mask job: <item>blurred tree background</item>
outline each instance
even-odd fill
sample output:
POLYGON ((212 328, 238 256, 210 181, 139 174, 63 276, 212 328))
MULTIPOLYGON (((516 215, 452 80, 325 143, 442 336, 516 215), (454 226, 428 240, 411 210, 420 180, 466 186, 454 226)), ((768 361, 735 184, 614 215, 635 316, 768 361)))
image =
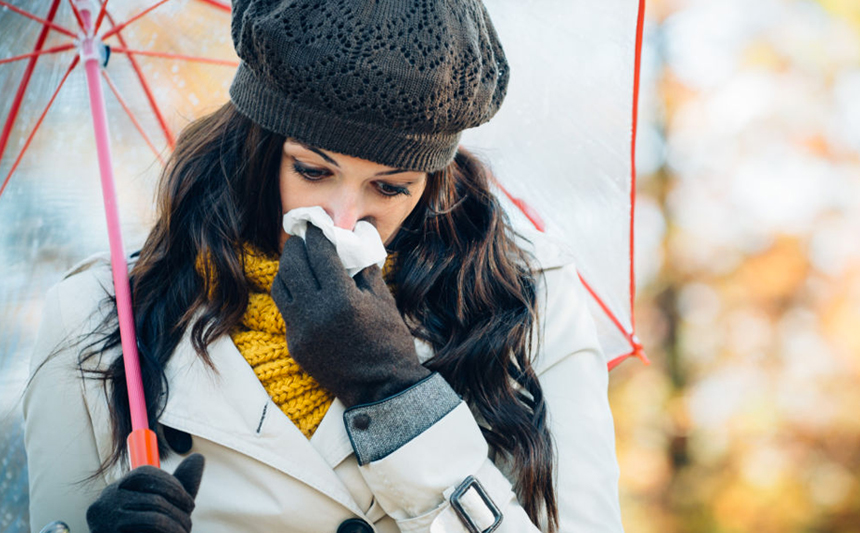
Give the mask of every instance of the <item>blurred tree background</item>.
POLYGON ((856 0, 648 0, 638 154, 637 258, 639 292, 637 318, 641 338, 654 362, 649 368, 630 361, 612 373, 610 397, 615 412, 624 522, 628 533, 675 532, 860 532, 860 216, 860 3, 856 0))

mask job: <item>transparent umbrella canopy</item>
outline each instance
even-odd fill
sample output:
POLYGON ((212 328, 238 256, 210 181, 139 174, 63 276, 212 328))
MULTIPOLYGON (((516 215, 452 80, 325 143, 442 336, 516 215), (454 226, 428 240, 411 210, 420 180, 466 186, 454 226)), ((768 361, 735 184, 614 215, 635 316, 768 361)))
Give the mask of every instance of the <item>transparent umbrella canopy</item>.
MULTIPOLYGON (((609 4, 579 0, 485 0, 513 71, 505 104, 490 123, 465 133, 462 143, 490 162, 508 211, 518 229, 527 232, 538 226, 568 246, 592 299, 594 314, 608 363, 613 366, 628 356, 645 356, 635 335, 632 304, 635 291, 632 257, 633 240, 635 105, 639 50, 644 0, 618 0, 609 4)), ((0 161, 0 363, 0 495, 0 531, 27 531, 26 463, 21 440, 20 400, 45 292, 67 268, 88 255, 109 249, 86 77, 78 56, 80 18, 73 1, 0 0, 0 161)), ((153 184, 183 125, 223 104, 237 63, 229 33, 229 5, 215 0, 164 0, 148 3, 112 0, 105 4, 96 2, 102 42, 111 49, 100 75, 105 97, 121 230, 127 251, 139 249, 153 220, 153 184)))
POLYGON ((610 369, 632 355, 648 362, 636 334, 633 307, 635 288, 633 256, 635 189, 635 166, 634 162, 639 63, 645 0, 619 0, 611 2, 590 2, 586 0, 486 0, 486 4, 512 69, 506 101, 494 119, 481 127, 464 132, 463 143, 486 157, 497 176, 504 198, 525 201, 531 209, 522 210, 520 202, 510 202, 507 210, 520 228, 526 228, 534 222, 524 214, 538 213, 545 231, 567 245, 574 256, 580 277, 589 292, 600 339, 610 369))
MULTIPOLYGON (((0 224, 7 230, 0 233, 0 265, 8 277, 0 285, 0 294, 5 312, 16 307, 14 293, 38 301, 44 285, 56 282, 49 272, 58 272, 86 254, 105 249, 107 244, 93 129, 85 77, 74 42, 80 30, 70 2, 55 0, 50 2, 18 1, 15 6, 0 0, 0 117, 4 135, 0 139, 0 224), (56 26, 41 34, 48 19, 56 26), (27 17, 20 12, 31 13, 42 21, 27 17), (20 58, 38 52, 43 55, 20 58), (55 28, 67 29, 71 36, 55 28)), ((117 25, 129 23, 102 41, 112 49, 102 77, 123 229, 129 245, 139 241, 146 230, 152 211, 152 183, 183 124, 216 107, 227 98, 227 89, 237 62, 229 36, 229 5, 216 6, 199 0, 158 2, 150 12, 139 2, 112 0, 106 8, 100 33, 108 33, 117 25)))

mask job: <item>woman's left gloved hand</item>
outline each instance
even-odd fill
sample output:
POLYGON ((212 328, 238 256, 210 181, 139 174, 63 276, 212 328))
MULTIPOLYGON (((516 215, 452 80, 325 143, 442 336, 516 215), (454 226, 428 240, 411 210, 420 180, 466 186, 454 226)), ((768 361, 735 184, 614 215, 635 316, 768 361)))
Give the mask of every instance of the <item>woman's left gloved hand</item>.
POLYGON ((204 455, 193 453, 184 459, 176 468, 172 475, 158 468, 148 465, 141 466, 127 473, 119 480, 105 487, 96 501, 87 508, 86 518, 90 533, 115 533, 122 532, 149 533, 189 533, 192 527, 191 514, 195 506, 195 498, 199 488, 205 462, 204 455))
POLYGON ((376 264, 366 268, 353 278, 349 276, 338 258, 335 247, 317 227, 309 224, 305 242, 300 238, 289 238, 284 246, 271 294, 285 321, 287 343, 290 355, 307 372, 348 407, 384 399, 405 389, 431 374, 418 360, 413 339, 376 264))

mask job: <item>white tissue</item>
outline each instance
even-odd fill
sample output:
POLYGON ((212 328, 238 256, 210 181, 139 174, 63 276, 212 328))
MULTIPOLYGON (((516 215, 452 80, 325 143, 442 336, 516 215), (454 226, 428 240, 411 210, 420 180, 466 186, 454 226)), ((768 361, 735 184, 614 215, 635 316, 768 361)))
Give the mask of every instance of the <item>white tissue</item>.
POLYGON ((327 239, 335 245, 339 258, 351 277, 368 266, 376 264, 381 268, 384 264, 387 254, 379 234, 374 226, 366 221, 358 221, 353 231, 340 228, 335 226, 331 217, 319 206, 295 208, 283 216, 283 228, 290 235, 304 238, 307 230, 307 223, 310 222, 322 230, 327 239))

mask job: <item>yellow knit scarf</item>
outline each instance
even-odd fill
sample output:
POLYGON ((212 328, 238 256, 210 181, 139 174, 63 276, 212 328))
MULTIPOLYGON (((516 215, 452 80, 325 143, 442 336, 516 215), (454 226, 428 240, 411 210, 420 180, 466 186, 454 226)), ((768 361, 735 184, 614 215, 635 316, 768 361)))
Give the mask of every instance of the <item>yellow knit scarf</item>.
POLYGON ((277 257, 267 257, 252 246, 246 243, 244 247, 244 269, 250 292, 248 304, 240 322, 230 334, 239 351, 250 365, 275 404, 287 415, 307 438, 311 437, 319 425, 333 400, 333 396, 323 388, 292 359, 288 352, 285 336, 285 323, 270 294, 274 278, 277 273, 279 262, 277 257))
MULTIPOLYGON (((274 402, 282 410, 307 438, 311 438, 333 401, 333 395, 323 388, 291 358, 288 352, 285 335, 285 323, 270 294, 271 289, 279 264, 278 256, 268 256, 249 243, 243 243, 244 274, 249 286, 249 301, 240 322, 230 333, 232 340, 274 402)), ((197 271, 203 274, 202 255, 197 264, 197 271)), ((386 275, 393 259, 393 254, 385 264, 386 275)))

